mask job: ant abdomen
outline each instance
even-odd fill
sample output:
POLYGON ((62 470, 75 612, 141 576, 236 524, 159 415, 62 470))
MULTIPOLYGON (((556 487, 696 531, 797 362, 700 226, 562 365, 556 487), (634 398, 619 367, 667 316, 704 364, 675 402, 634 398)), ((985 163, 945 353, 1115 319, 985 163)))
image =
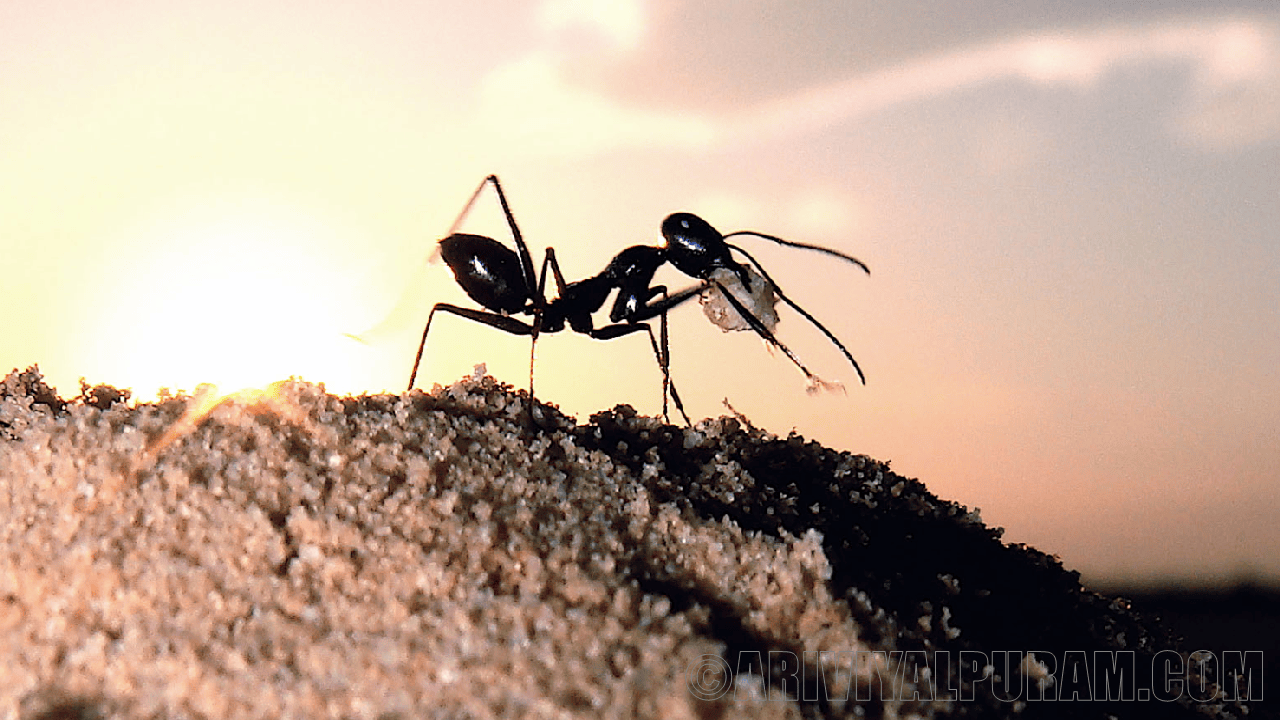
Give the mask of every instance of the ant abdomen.
POLYGON ((461 233, 456 233, 439 241, 441 256, 451 269, 457 282, 470 297, 485 308, 505 314, 512 314, 524 309, 529 302, 530 292, 524 277, 520 259, 517 253, 495 240, 485 236, 461 233))

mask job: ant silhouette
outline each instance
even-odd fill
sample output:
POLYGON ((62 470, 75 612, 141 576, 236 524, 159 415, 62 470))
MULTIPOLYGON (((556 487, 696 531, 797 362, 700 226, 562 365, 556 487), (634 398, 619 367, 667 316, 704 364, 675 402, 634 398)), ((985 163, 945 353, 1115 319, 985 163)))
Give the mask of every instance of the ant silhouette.
POLYGON ((753 231, 738 231, 723 235, 696 215, 676 212, 665 219, 661 227, 666 243, 661 246, 637 245, 621 250, 599 274, 570 284, 565 281, 553 248, 548 247, 539 273, 535 274, 533 258, 523 238, 497 175, 489 175, 480 183, 437 248, 462 290, 486 310, 478 310, 441 302, 434 305, 428 317, 408 383, 413 388, 435 314, 441 310, 518 336, 531 336, 529 414, 533 414, 534 349, 539 335, 569 329, 601 341, 646 332, 663 376, 663 418, 667 419, 669 395, 687 424, 691 424, 671 377, 666 313, 695 297, 705 297, 715 288, 737 317, 711 320, 726 330, 743 328, 729 325, 739 318, 765 341, 783 352, 807 377, 810 389, 843 387, 817 378, 772 332, 772 324, 761 319, 731 290, 739 283, 748 296, 746 301, 769 311, 779 298, 803 316, 841 350, 865 385, 865 377, 849 350, 824 325, 786 296, 755 258, 726 238, 749 235, 787 246, 819 252, 848 261, 870 274, 867 266, 855 258, 829 248, 790 241, 753 231), (487 236, 457 232, 486 186, 492 186, 514 241, 516 251, 487 236), (668 262, 700 283, 669 294, 665 285, 651 285, 658 269, 668 262), (609 324, 596 328, 593 317, 616 289, 617 296, 609 312, 609 324), (545 294, 548 268, 555 280, 557 296, 549 300, 545 294), (660 342, 647 321, 660 318, 660 342), (747 259, 754 271, 732 258, 734 249, 747 259), (524 322, 513 315, 530 315, 532 322, 524 322))

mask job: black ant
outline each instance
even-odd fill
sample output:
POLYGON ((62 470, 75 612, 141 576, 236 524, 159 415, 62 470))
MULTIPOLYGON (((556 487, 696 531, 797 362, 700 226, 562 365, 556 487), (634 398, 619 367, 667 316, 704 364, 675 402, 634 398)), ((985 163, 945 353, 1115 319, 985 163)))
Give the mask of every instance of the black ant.
MULTIPOLYGON (((837 251, 745 230, 722 235, 698 216, 687 213, 671 214, 662 224, 663 246, 636 245, 620 251, 600 274, 570 284, 565 281, 553 249, 548 246, 540 273, 535 274, 533 261, 496 175, 489 175, 479 184, 437 249, 464 291, 486 310, 466 308, 447 303, 435 303, 429 315, 409 379, 409 390, 413 387, 435 312, 444 311, 517 335, 530 335, 535 346, 539 335, 569 329, 602 341, 646 331, 663 376, 665 419, 668 393, 687 423, 689 419, 670 376, 666 316, 671 309, 715 287, 738 316, 763 339, 780 350, 804 373, 813 387, 831 386, 815 376, 725 284, 728 276, 713 277, 719 270, 729 273, 750 295, 771 288, 773 293, 807 319, 841 350, 865 385, 863 373, 847 348, 822 324, 788 298, 752 256, 725 239, 739 235, 752 235, 787 246, 817 251, 846 260, 869 272, 863 262, 837 251), (456 232, 487 184, 493 187, 518 251, 514 251, 490 237, 456 232), (663 285, 651 285, 655 273, 667 261, 700 283, 669 295, 663 285), (615 289, 618 293, 609 314, 610 324, 596 328, 593 319, 615 289), (755 267, 757 281, 768 285, 753 291, 751 272, 730 255, 736 249, 755 267), (557 297, 547 300, 545 288, 549 267, 556 282, 557 297), (661 318, 660 343, 646 321, 661 318), (512 315, 531 315, 532 322, 521 321, 512 315)), ((531 345, 530 374, 530 412, 532 416, 534 353, 531 345)))

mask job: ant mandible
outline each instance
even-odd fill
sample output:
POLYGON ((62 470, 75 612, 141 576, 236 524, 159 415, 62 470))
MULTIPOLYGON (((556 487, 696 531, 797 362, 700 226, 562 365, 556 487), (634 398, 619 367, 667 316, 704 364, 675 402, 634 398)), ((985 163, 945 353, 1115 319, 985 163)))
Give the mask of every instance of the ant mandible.
POLYGON ((752 235, 787 246, 821 252, 847 261, 870 273, 864 263, 837 251, 747 230, 722 235, 698 216, 687 213, 671 214, 663 223, 664 246, 635 245, 619 252, 599 275, 566 284, 553 248, 547 247, 540 273, 535 274, 533 260, 496 175, 489 175, 479 184, 437 249, 464 291, 486 311, 441 302, 434 305, 428 317, 408 383, 412 390, 435 313, 441 310, 515 335, 530 336, 530 415, 533 411, 534 348, 539 335, 569 329, 601 341, 646 331, 663 376, 663 414, 666 418, 668 394, 688 424, 689 419, 670 376, 666 315, 669 310, 715 288, 743 321, 769 344, 781 350, 807 377, 811 386, 830 386, 811 372, 726 285, 722 271, 730 274, 749 294, 769 290, 808 320, 842 351, 865 385, 863 373, 847 348, 813 316, 790 300, 750 254, 725 240, 737 235, 752 235), (490 237, 456 232, 487 185, 492 185, 517 248, 516 252, 490 237), (700 283, 671 294, 661 285, 651 285, 655 273, 667 261, 700 283), (617 296, 609 314, 610 324, 596 328, 592 317, 616 289, 617 296), (754 267, 756 280, 768 286, 752 290, 752 273, 732 258, 731 250, 738 250, 754 267), (548 267, 556 282, 557 297, 549 300, 545 295, 548 267), (646 321, 660 317, 660 343, 646 321), (512 315, 531 315, 532 322, 521 321, 512 315))

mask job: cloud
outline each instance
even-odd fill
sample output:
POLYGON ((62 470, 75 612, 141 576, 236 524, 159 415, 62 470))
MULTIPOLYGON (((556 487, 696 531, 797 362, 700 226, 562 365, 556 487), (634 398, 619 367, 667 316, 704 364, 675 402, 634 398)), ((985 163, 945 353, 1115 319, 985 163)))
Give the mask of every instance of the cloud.
POLYGON ((1275 26, 1244 23, 1224 23, 1218 30, 1213 42, 1196 73, 1194 86, 1187 106, 1173 129, 1175 134, 1190 142, 1207 148, 1228 150, 1280 137, 1280 30, 1275 26))
POLYGON ((604 40, 613 49, 632 51, 639 46, 644 37, 646 29, 645 17, 641 0, 546 0, 539 8, 537 18, 541 30, 545 33, 556 35, 579 30, 604 40))
POLYGON ((1142 26, 1108 28, 1089 32, 1041 34, 1003 40, 917 60, 810 89, 755 107, 733 122, 735 136, 744 140, 814 131, 900 106, 973 89, 1011 79, 1042 87, 1063 87, 1083 92, 1096 87, 1105 76, 1127 67, 1159 65, 1189 65, 1193 87, 1177 131, 1183 136, 1218 144, 1229 140, 1252 141, 1280 134, 1280 89, 1280 31, 1273 22, 1228 17, 1219 20, 1170 22, 1142 26))
MULTIPOLYGON (((1241 16, 1107 27, 1091 30, 1045 32, 989 42, 917 59, 795 92, 731 114, 700 113, 648 106, 576 86, 568 76, 566 58, 559 49, 541 49, 491 72, 482 87, 483 116, 496 119, 495 136, 505 136, 523 152, 561 156, 627 149, 665 149, 695 151, 815 132, 891 109, 1011 81, 1084 93, 1097 88, 1104 79, 1126 68, 1185 67, 1190 85, 1170 134, 1189 142, 1218 149, 1280 137, 1280 29, 1275 22, 1241 16)), ((543 7, 544 26, 553 29, 583 25, 603 34, 617 51, 630 52, 646 35, 638 6, 628 2, 616 13, 591 0, 550 0, 543 7)))
POLYGON ((497 69, 486 78, 481 89, 482 118, 495 125, 488 134, 515 146, 507 149, 529 154, 576 156, 621 149, 670 148, 695 151, 718 143, 720 134, 713 119, 629 105, 606 96, 576 87, 565 78, 559 59, 547 53, 536 53, 497 69))

